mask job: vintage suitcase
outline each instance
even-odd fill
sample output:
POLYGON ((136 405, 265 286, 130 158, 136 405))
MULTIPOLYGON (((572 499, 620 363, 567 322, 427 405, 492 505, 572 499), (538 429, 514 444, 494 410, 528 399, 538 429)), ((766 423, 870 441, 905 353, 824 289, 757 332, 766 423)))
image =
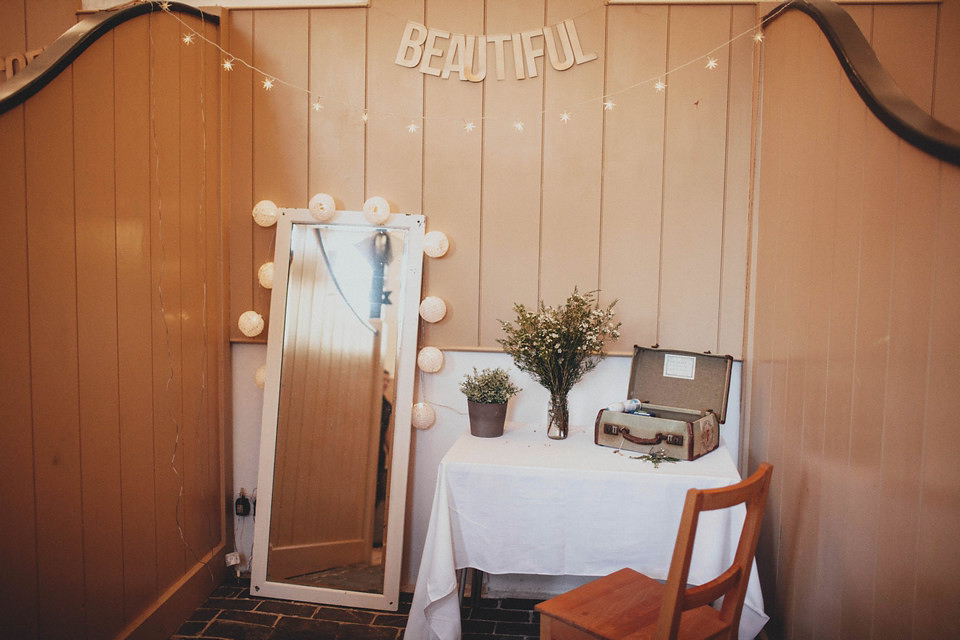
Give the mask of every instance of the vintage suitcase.
POLYGON ((595 444, 686 460, 693 460, 717 448, 719 444, 719 426, 725 419, 733 357, 635 346, 627 397, 634 400, 616 404, 599 411, 595 424, 595 444))

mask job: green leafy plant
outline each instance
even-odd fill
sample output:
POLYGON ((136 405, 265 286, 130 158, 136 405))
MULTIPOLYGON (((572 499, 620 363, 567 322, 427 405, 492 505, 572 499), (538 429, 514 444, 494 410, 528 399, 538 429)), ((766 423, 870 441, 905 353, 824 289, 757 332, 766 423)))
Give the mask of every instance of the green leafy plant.
POLYGON ((545 305, 541 300, 536 311, 529 310, 522 304, 514 304, 515 322, 499 321, 506 337, 497 341, 512 358, 519 369, 528 373, 553 395, 566 395, 585 373, 593 369, 605 355, 603 348, 605 341, 619 339, 620 322, 614 323, 614 301, 604 308, 600 307, 593 292, 581 294, 575 288, 564 304, 557 308, 545 305))
POLYGON ((460 391, 466 395, 468 400, 475 403, 492 404, 506 403, 510 397, 522 390, 511 381, 507 372, 499 367, 492 369, 486 368, 479 372, 474 366, 473 373, 465 374, 460 384, 460 391))

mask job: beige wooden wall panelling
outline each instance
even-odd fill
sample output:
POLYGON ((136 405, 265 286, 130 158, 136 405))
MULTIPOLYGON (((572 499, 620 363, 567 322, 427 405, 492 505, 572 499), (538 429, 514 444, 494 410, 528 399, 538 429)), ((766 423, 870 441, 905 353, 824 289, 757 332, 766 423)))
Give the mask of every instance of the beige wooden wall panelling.
POLYGON ((107 637, 114 630, 123 626, 123 589, 122 556, 114 551, 122 546, 120 471, 120 432, 118 390, 117 300, 115 288, 101 285, 117 281, 116 262, 114 159, 114 112, 101 109, 102 102, 114 103, 113 77, 114 45, 112 35, 97 41, 74 65, 73 118, 74 133, 73 150, 75 171, 74 196, 77 259, 76 264, 77 297, 81 488, 83 497, 84 591, 88 593, 101 588, 104 596, 86 605, 86 633, 91 637, 107 637))
POLYGON ((925 629, 942 636, 957 635, 960 625, 955 608, 950 603, 960 569, 958 554, 941 554, 939 550, 952 548, 954 532, 960 529, 960 510, 956 507, 960 487, 954 472, 957 455, 952 403, 960 373, 960 366, 955 356, 960 350, 960 333, 956 329, 956 319, 960 312, 960 217, 955 214, 960 205, 960 172, 955 168, 942 167, 939 173, 940 187, 940 206, 933 250, 934 264, 927 378, 928 384, 922 407, 925 418, 922 468, 914 466, 912 472, 919 476, 923 496, 919 516, 918 547, 923 550, 917 560, 916 602, 913 623, 913 630, 925 629))
POLYGON ((826 400, 819 512, 811 509, 819 521, 815 555, 817 594, 811 610, 816 613, 808 623, 820 635, 840 635, 840 609, 834 605, 840 600, 844 585, 833 572, 842 564, 846 506, 846 492, 838 490, 846 481, 850 449, 856 444, 851 441, 852 396, 859 265, 859 236, 861 223, 863 172, 863 136, 868 111, 837 64, 822 50, 820 57, 825 62, 819 82, 835 85, 837 106, 824 100, 823 120, 836 120, 837 133, 836 150, 830 147, 826 135, 822 157, 817 158, 828 172, 832 167, 831 154, 836 158, 835 179, 831 182, 817 181, 817 189, 832 188, 834 201, 832 209, 834 219, 832 227, 824 228, 825 240, 832 248, 829 277, 823 284, 824 295, 829 294, 829 327, 828 342, 819 346, 826 352, 828 372, 826 380, 826 400))
MULTIPOLYGON (((820 476, 824 473, 820 456, 826 434, 825 427, 827 397, 825 381, 829 368, 826 347, 829 343, 830 305, 820 303, 818 291, 810 290, 807 298, 808 320, 803 336, 806 362, 802 392, 805 397, 803 415, 812 417, 802 429, 803 437, 799 446, 800 456, 799 475, 793 481, 809 489, 803 508, 797 515, 792 544, 797 550, 794 568, 797 580, 792 607, 796 610, 808 610, 816 606, 821 587, 817 582, 819 568, 815 559, 820 523, 817 513, 822 502, 828 502, 830 497, 820 494, 820 476)), ((834 228, 835 212, 839 124, 837 116, 840 81, 839 65, 830 66, 830 50, 822 44, 823 37, 816 33, 819 59, 817 66, 815 108, 805 115, 807 125, 814 133, 814 142, 804 160, 808 161, 810 157, 823 158, 807 176, 801 187, 804 193, 799 202, 799 207, 810 211, 805 230, 805 277, 811 282, 830 283, 832 263, 837 250, 828 233, 834 228)), ((811 624, 803 633, 814 633, 811 624)))
POLYGON ((397 211, 426 214, 429 228, 447 232, 453 247, 446 258, 426 262, 425 295, 439 295, 448 302, 448 316, 439 324, 423 327, 423 342, 447 348, 497 348, 501 319, 511 319, 514 302, 559 304, 576 284, 582 291, 601 288, 603 302, 619 298, 625 338, 615 349, 626 353, 634 342, 741 354, 754 42, 749 37, 724 45, 750 28, 755 19, 751 7, 608 7, 572 0, 516 3, 497 0, 466 3, 407 1, 376 4, 368 9, 231 11, 231 45, 238 56, 270 64, 282 49, 289 78, 271 68, 263 71, 296 83, 306 73, 315 92, 339 86, 350 104, 363 101, 369 111, 361 156, 357 144, 361 133, 351 110, 331 99, 317 116, 305 99, 284 104, 264 101, 257 74, 230 74, 231 96, 253 91, 254 116, 248 116, 241 105, 232 116, 231 215, 238 230, 232 239, 231 320, 250 307, 266 314, 268 293, 252 285, 272 229, 249 228, 252 203, 278 192, 281 206, 305 206, 312 193, 328 192, 346 209, 358 209, 367 196, 385 196, 397 211), (574 17, 585 53, 597 53, 598 59, 559 73, 541 58, 536 76, 517 81, 512 55, 506 55, 506 79, 496 81, 492 61, 486 82, 475 84, 441 78, 393 64, 406 20, 457 33, 514 33, 556 23, 574 17), (282 122, 307 117, 309 141, 276 138, 277 127, 300 130, 282 122), (667 93, 656 93, 650 80, 681 64, 686 67, 669 78, 667 93), (276 46, 260 23, 267 18, 284 37, 276 46), (719 70, 704 70, 705 54, 717 46, 719 70), (310 24, 310 46, 295 50, 304 24, 310 24), (310 171, 305 188, 297 163, 303 157, 310 171), (616 108, 605 112, 601 102, 610 93, 616 108), (241 156, 249 146, 255 159, 250 165, 241 156), (468 133, 462 125, 472 118, 478 128, 468 133), (564 109, 571 113, 569 124, 559 120, 564 109), (365 83, 358 81, 359 66, 366 68, 365 83))
POLYGON ((726 354, 741 354, 743 349, 747 280, 748 228, 751 191, 751 167, 754 161, 753 146, 755 107, 753 88, 754 67, 760 50, 752 38, 759 16, 756 8, 751 6, 732 6, 731 11, 729 38, 734 39, 729 46, 729 66, 724 71, 728 77, 724 192, 717 344, 716 352, 726 354))
MULTIPOLYGON (((718 135, 725 130, 727 103, 727 75, 705 68, 705 60, 699 60, 684 73, 674 73, 667 79, 665 128, 662 250, 660 268, 661 286, 658 340, 664 346, 682 344, 691 350, 715 352, 718 332, 721 252, 723 233, 724 153, 726 136, 718 135)), ((730 27, 729 7, 671 7, 667 67, 672 68, 700 57, 709 43, 724 43, 728 38, 730 27)), ((716 55, 724 69, 729 68, 729 56, 726 50, 716 55)))
MULTIPOLYGON (((218 354, 221 329, 217 322, 222 290, 220 284, 222 257, 220 252, 219 195, 219 121, 219 55, 210 47, 181 46, 180 76, 182 85, 190 88, 180 102, 181 175, 194 176, 192 180, 181 180, 180 198, 184 221, 182 227, 183 249, 181 260, 184 286, 184 307, 200 312, 195 317, 184 317, 184 429, 182 435, 188 457, 185 465, 184 484, 190 488, 184 495, 186 540, 192 549, 211 549, 221 537, 221 522, 204 516, 222 508, 221 496, 215 491, 198 489, 219 487, 221 475, 218 431, 215 427, 219 416, 219 395, 207 380, 219 380, 218 354)), ((212 41, 217 41, 217 28, 194 17, 183 17, 185 23, 212 41)), ((189 567, 197 559, 189 552, 185 558, 189 567)))
POLYGON ((124 606, 126 619, 131 619, 152 602, 157 596, 156 555, 156 516, 153 501, 142 499, 155 493, 154 467, 145 462, 153 458, 152 415, 153 396, 151 371, 142 365, 152 359, 151 332, 152 319, 151 298, 150 222, 152 209, 144 194, 151 182, 150 139, 150 76, 142 70, 150 68, 150 52, 143 44, 150 37, 148 20, 137 20, 114 32, 114 56, 129 63, 115 66, 115 100, 125 106, 115 114, 116 139, 129 142, 116 147, 117 261, 117 314, 125 320, 118 324, 118 365, 120 420, 131 427, 124 431, 120 444, 121 486, 139 488, 122 492, 124 568, 124 606))
MULTIPOLYGON (((451 246, 446 256, 440 259, 426 258, 424 265, 425 281, 430 285, 423 295, 440 295, 445 301, 448 313, 442 323, 421 325, 423 344, 449 344, 476 345, 479 341, 479 302, 480 276, 477 268, 481 249, 481 201, 483 142, 488 129, 483 119, 485 83, 461 82, 455 72, 447 80, 433 75, 424 75, 424 105, 429 119, 424 122, 423 213, 427 215, 427 231, 439 230, 447 233, 451 246), (472 122, 475 128, 468 131, 467 122, 472 122)), ((433 1, 429 3, 425 18, 428 25, 439 25, 455 33, 474 34, 485 33, 485 11, 482 3, 465 3, 455 0, 433 1)))
MULTIPOLYGON (((371 115, 366 126, 365 199, 374 196, 384 197, 390 202, 394 211, 419 214, 422 206, 423 180, 423 127, 419 119, 423 112, 423 80, 420 73, 394 65, 399 38, 407 19, 423 23, 424 0, 384 0, 368 13, 367 67, 367 107, 371 115), (411 122, 419 127, 413 134, 406 129, 411 122)), ((363 202, 350 203, 350 209, 359 210, 363 202)))
MULTIPOLYGON (((17 515, 6 535, 4 562, 10 582, 19 585, 2 604, 5 632, 23 638, 114 637, 155 607, 155 632, 170 634, 202 595, 190 577, 201 557, 224 545, 223 478, 220 449, 221 342, 218 183, 218 77, 215 58, 199 49, 185 49, 180 41, 181 24, 157 14, 127 22, 98 40, 42 91, 0 118, 0 134, 7 162, 2 173, 8 206, 2 211, 12 278, 2 288, 10 312, 3 349, 7 387, 2 408, 10 456, 3 459, 2 498, 17 515), (180 600, 176 588, 194 589, 180 600)), ((192 28, 202 28, 196 19, 184 19, 192 28)))
MULTIPOLYGON (((230 243, 229 318, 231 340, 243 341, 247 339, 239 330, 237 323, 243 311, 254 310, 266 316, 269 306, 269 292, 261 291, 256 272, 263 262, 273 260, 272 254, 267 255, 260 241, 255 251, 254 236, 272 237, 274 230, 259 230, 250 213, 255 202, 269 198, 265 195, 258 198, 253 189, 253 115, 254 93, 262 79, 246 66, 238 64, 223 81, 227 88, 229 128, 225 132, 223 144, 230 150, 225 164, 229 167, 223 188, 228 194, 228 206, 230 243)), ((227 50, 239 59, 249 62, 253 60, 253 34, 254 14, 248 11, 229 11, 221 28, 227 50)))
MULTIPOLYGON (((505 81, 491 80, 493 71, 488 63, 488 78, 484 83, 484 112, 480 232, 479 273, 479 345, 496 347, 495 340, 503 335, 498 320, 511 319, 513 303, 536 305, 539 294, 539 275, 542 161, 542 131, 540 115, 543 108, 543 74, 516 82, 512 56, 507 55, 505 81), (512 127, 518 121, 524 125, 523 132, 512 127)), ((519 3, 508 0, 486 1, 486 34, 502 34, 543 25, 545 7, 543 0, 519 3)), ((453 228, 449 233, 456 239, 460 234, 453 228)))
MULTIPOLYGON (((749 337, 749 467, 768 459, 777 467, 758 563, 774 619, 769 633, 781 637, 921 638, 953 636, 960 627, 960 616, 946 603, 958 568, 941 527, 956 526, 958 484, 950 470, 957 446, 944 441, 936 416, 951 402, 940 390, 946 377, 957 382, 956 364, 941 354, 956 350, 955 337, 933 327, 944 327, 960 302, 956 290, 957 254, 945 244, 955 239, 960 172, 901 142, 868 112, 845 78, 829 46, 811 21, 797 13, 770 26, 765 47, 761 174, 755 253, 756 294, 749 337)), ((925 6, 908 16, 898 8, 867 8, 851 12, 885 55, 882 24, 894 19, 908 25, 905 34, 949 31, 925 6)), ((907 47, 896 41, 898 75, 912 73, 916 96, 931 90, 935 63, 930 46, 907 47)))
POLYGON ((882 63, 908 97, 928 113, 933 109, 934 76, 931 72, 917 73, 918 69, 934 69, 937 43, 937 14, 940 7, 936 4, 914 6, 900 5, 875 7, 870 41, 882 63))
POLYGON ((667 69, 666 60, 669 10, 667 6, 626 6, 608 9, 607 16, 605 92, 617 106, 604 114, 603 203, 599 254, 600 289, 609 291, 627 278, 630 287, 619 292, 620 299, 616 307, 622 334, 638 344, 649 346, 656 343, 660 284, 659 272, 662 213, 664 121, 665 97, 648 86, 631 89, 641 79, 662 77, 667 69))
MULTIPOLYGON (((9 58, 23 56, 28 52, 34 52, 47 46, 75 23, 78 4, 75 0, 51 0, 40 3, 29 0, 8 0, 2 4, 3 18, 0 22, 0 57, 9 58)), ((0 70, 0 84, 7 80, 7 72, 0 70)), ((23 64, 19 58, 15 64, 23 64)))
MULTIPOLYGON (((933 99, 933 109, 931 113, 935 118, 954 128, 960 128, 960 83, 953 81, 952 71, 960 67, 960 30, 939 28, 937 35, 937 63, 934 75, 934 84, 936 88, 933 99)), ((950 0, 940 3, 938 19, 941 25, 955 25, 960 23, 960 1, 950 0)))
MULTIPOLYGON (((304 92, 278 85, 272 90, 263 90, 262 85, 263 75, 255 73, 253 77, 252 146, 252 186, 253 203, 267 198, 280 206, 304 206, 307 190, 308 128, 309 98, 304 92)), ((308 85, 307 55, 309 40, 309 16, 306 10, 279 10, 258 11, 253 17, 252 57, 255 66, 275 78, 302 88, 308 85)), ((239 313, 253 308, 268 319, 269 293, 259 285, 255 275, 260 265, 273 260, 275 247, 275 226, 264 228, 253 225, 253 247, 255 258, 252 265, 254 302, 233 316, 235 325, 239 313)), ((245 211, 249 225, 252 204, 248 204, 245 211)), ((264 340, 269 330, 266 326, 259 339, 264 340)))
MULTIPOLYGON (((4 355, 4 366, 0 368, 0 384, 4 390, 2 402, 3 416, 13 424, 29 424, 31 420, 31 388, 29 327, 29 311, 27 238, 25 151, 25 107, 20 105, 0 118, 0 145, 8 159, 0 173, 0 189, 5 195, 5 204, 9 212, 2 215, 6 232, 0 235, 0 248, 7 264, 7 277, 0 281, 0 292, 7 305, 7 317, 0 335, 0 350, 4 355)), ((36 598, 39 580, 36 570, 38 543, 36 536, 37 506, 35 499, 36 481, 33 465, 33 438, 30 430, 7 428, 5 432, 5 446, 0 449, 0 467, 4 470, 0 487, 0 498, 11 512, 17 514, 18 526, 7 527, 6 543, 0 547, 0 561, 7 570, 8 578, 18 584, 20 588, 8 590, 3 610, 18 613, 7 617, 9 633, 21 638, 36 634, 38 605, 36 598)))
POLYGON ((575 286, 581 291, 597 290, 599 278, 603 118, 603 87, 605 18, 603 11, 584 11, 584 4, 573 0, 552 0, 547 3, 543 24, 553 25, 573 16, 585 55, 597 55, 597 60, 580 65, 565 73, 549 73, 544 63, 544 99, 541 196, 539 296, 549 304, 557 304, 565 300, 575 286), (571 119, 567 124, 559 119, 562 112, 570 113, 571 119))
POLYGON ((365 126, 361 117, 365 99, 366 77, 367 12, 350 9, 318 9, 310 12, 310 89, 323 97, 324 108, 319 112, 311 111, 309 118, 308 191, 304 194, 305 202, 295 205, 304 207, 314 193, 327 193, 335 197, 338 207, 359 209, 364 200, 365 126))
POLYGON ((31 411, 34 428, 34 448, 37 552, 38 602, 44 609, 39 622, 40 637, 63 637, 58 620, 84 620, 83 609, 82 488, 80 480, 79 413, 77 355, 77 335, 73 189, 72 179, 49 183, 32 177, 44 175, 73 176, 72 146, 63 143, 72 140, 72 72, 67 71, 51 82, 42 94, 26 104, 26 200, 28 204, 27 249, 29 260, 29 287, 31 411))
MULTIPOLYGON (((164 260, 153 266, 151 277, 153 287, 152 318, 154 412, 154 467, 158 470, 154 494, 157 528, 157 566, 158 586, 169 586, 185 571, 185 559, 177 525, 182 518, 182 506, 177 498, 178 488, 177 478, 183 473, 183 458, 173 454, 170 442, 177 442, 179 426, 183 424, 184 408, 179 394, 169 395, 168 388, 179 390, 183 385, 181 365, 181 324, 177 316, 167 317, 165 311, 176 309, 182 304, 180 260, 164 260)), ((153 92, 151 150, 152 173, 151 190, 151 241, 161 244, 170 255, 181 255, 181 204, 179 198, 179 104, 181 88, 179 81, 180 48, 166 44, 179 41, 181 28, 175 21, 152 19, 150 27, 154 41, 162 43, 162 58, 167 64, 157 64, 156 57, 152 61, 150 85, 153 92)))

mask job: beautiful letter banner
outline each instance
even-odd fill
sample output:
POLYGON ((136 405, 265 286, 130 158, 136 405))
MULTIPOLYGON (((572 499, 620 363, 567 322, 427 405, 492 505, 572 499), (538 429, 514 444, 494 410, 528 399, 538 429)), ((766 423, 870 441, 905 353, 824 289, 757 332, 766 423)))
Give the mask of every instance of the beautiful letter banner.
POLYGON ((597 59, 597 53, 584 54, 573 19, 565 19, 561 23, 541 29, 501 35, 463 35, 427 27, 412 21, 407 22, 394 63, 409 68, 418 67, 421 73, 437 76, 446 79, 455 72, 462 81, 481 82, 487 77, 489 55, 493 55, 497 81, 506 79, 505 60, 508 55, 512 57, 516 80, 538 76, 536 61, 546 53, 552 67, 559 71, 570 69, 574 64, 578 65, 597 59))

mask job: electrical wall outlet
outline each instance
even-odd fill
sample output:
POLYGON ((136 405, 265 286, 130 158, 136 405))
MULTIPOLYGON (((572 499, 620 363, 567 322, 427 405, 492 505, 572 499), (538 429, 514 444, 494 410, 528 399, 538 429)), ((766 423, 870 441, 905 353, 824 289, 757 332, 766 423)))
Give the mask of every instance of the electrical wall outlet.
POLYGON ((231 552, 226 554, 225 559, 227 567, 235 566, 240 564, 240 554, 237 552, 231 552))

